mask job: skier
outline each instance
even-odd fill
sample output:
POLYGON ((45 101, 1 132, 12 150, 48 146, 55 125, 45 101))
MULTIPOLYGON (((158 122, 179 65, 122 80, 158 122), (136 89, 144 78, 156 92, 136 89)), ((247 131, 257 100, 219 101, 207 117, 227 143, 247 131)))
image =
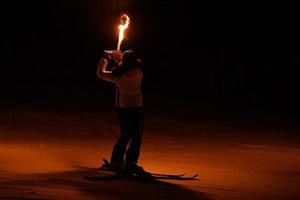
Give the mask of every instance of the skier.
POLYGON ((143 77, 143 73, 141 67, 141 61, 137 57, 135 52, 131 50, 128 50, 123 53, 117 49, 113 51, 104 51, 104 56, 100 60, 97 71, 97 76, 101 79, 112 83, 116 85, 116 109, 119 125, 121 132, 120 136, 113 148, 109 165, 110 170, 117 172, 123 172, 131 174, 144 174, 146 173, 143 168, 137 164, 139 158, 142 139, 143 125, 143 97, 141 93, 141 86, 143 77), (109 63, 113 63, 114 67, 110 70, 106 70, 109 63))

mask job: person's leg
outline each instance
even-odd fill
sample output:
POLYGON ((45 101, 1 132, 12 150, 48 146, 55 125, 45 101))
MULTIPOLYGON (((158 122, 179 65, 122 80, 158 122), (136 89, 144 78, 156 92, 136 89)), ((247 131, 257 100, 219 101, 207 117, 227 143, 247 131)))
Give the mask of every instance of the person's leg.
POLYGON ((132 139, 128 149, 126 153, 126 163, 137 163, 139 158, 141 145, 142 141, 143 125, 143 113, 142 108, 132 108, 130 115, 132 125, 131 130, 132 134, 132 139))
POLYGON ((131 138, 132 137, 130 125, 130 116, 127 108, 119 108, 117 111, 118 118, 121 134, 119 138, 113 148, 111 159, 111 164, 115 164, 118 165, 119 163, 123 163, 124 159, 124 155, 126 151, 127 145, 131 138))

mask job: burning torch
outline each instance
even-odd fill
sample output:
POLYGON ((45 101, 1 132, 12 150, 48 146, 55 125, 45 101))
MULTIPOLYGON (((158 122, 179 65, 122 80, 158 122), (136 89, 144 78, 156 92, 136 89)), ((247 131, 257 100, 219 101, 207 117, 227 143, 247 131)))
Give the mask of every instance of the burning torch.
POLYGON ((117 47, 117 51, 113 51, 111 50, 109 51, 105 50, 104 52, 104 56, 110 60, 111 59, 115 56, 116 58, 114 59, 119 60, 122 54, 118 52, 120 52, 121 45, 124 38, 124 32, 128 27, 130 22, 130 18, 125 14, 123 14, 120 19, 120 25, 118 26, 119 30, 119 35, 117 47))
POLYGON ((121 22, 118 28, 119 28, 119 35, 117 47, 117 50, 120 50, 121 44, 124 38, 124 32, 128 27, 130 22, 130 18, 125 14, 123 14, 120 19, 120 23, 121 22))

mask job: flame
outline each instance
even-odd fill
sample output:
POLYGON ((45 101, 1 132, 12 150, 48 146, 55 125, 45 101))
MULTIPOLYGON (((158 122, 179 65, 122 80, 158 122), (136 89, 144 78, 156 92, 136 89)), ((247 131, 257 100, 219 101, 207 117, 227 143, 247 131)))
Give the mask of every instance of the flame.
POLYGON ((119 37, 118 41, 117 50, 120 50, 121 44, 124 38, 124 33, 125 29, 127 29, 129 25, 130 21, 130 18, 125 14, 124 13, 121 17, 121 24, 119 26, 119 37))

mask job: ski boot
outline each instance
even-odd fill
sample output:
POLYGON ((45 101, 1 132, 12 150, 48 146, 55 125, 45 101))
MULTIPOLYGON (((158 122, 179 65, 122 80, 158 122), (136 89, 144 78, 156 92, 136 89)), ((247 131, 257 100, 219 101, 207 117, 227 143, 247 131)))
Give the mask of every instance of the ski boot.
POLYGON ((127 162, 125 165, 124 173, 127 175, 132 175, 142 177, 148 178, 152 177, 151 173, 148 172, 143 169, 143 167, 138 165, 137 163, 127 162))
POLYGON ((117 174, 122 174, 124 171, 125 166, 124 161, 113 161, 109 162, 108 160, 104 159, 103 160, 104 164, 103 162, 101 169, 104 170, 115 172, 117 174))

